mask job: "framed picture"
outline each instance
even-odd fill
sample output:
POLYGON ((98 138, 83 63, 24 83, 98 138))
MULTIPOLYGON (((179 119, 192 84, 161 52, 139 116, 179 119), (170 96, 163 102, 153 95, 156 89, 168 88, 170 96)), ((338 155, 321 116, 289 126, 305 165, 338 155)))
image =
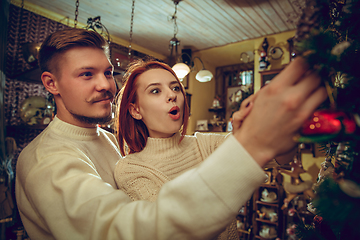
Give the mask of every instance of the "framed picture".
POLYGON ((196 130, 199 131, 208 131, 208 120, 197 120, 196 130))
POLYGON ((269 70, 260 72, 261 76, 261 87, 265 86, 266 84, 270 83, 270 81, 282 70, 280 69, 276 70, 269 70))
POLYGON ((189 79, 189 74, 185 76, 181 81, 185 89, 188 89, 189 79))

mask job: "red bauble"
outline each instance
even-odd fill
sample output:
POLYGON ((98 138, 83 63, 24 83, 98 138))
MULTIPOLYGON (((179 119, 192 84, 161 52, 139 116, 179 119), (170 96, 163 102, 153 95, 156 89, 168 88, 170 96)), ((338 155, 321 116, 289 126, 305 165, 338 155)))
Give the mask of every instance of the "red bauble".
POLYGON ((335 240, 337 239, 335 235, 332 230, 332 229, 321 216, 317 215, 316 214, 313 220, 313 223, 312 223, 316 231, 320 233, 323 238, 329 240, 335 240))
POLYGON ((354 116, 350 116, 344 112, 336 110, 332 110, 326 109, 328 110, 322 110, 316 111, 313 115, 309 120, 305 122, 302 128, 301 133, 302 136, 323 135, 329 135, 338 134, 344 126, 344 134, 351 134, 355 132, 356 128, 356 123, 353 117, 354 116))

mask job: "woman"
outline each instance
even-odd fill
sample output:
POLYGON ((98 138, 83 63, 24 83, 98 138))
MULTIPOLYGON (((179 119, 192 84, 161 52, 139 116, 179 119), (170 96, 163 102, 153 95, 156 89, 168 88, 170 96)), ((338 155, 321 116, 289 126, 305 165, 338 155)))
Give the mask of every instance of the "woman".
MULTIPOLYGON (((121 153, 125 157, 118 162, 115 169, 115 179, 119 189, 123 190, 134 200, 144 200, 155 201, 161 187, 167 182, 175 178, 186 171, 197 166, 205 159, 225 140, 226 136, 218 134, 205 134, 197 133, 193 136, 185 135, 189 116, 189 111, 183 86, 171 68, 166 64, 156 61, 147 61, 139 60, 131 65, 125 75, 126 82, 121 91, 117 110, 115 127, 121 153)), ((238 239, 236 228, 236 220, 234 220, 223 233, 219 235, 218 239, 238 239)), ((249 111, 250 107, 243 111, 245 116, 249 111)))

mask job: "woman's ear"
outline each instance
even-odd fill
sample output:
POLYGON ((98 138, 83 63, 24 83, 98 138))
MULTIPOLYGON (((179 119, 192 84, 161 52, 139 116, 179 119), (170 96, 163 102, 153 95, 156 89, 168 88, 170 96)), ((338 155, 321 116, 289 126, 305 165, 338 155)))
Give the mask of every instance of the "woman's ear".
POLYGON ((130 102, 129 111, 131 115, 134 119, 140 120, 142 119, 142 115, 140 114, 139 109, 135 104, 131 103, 130 102))
POLYGON ((44 86, 48 91, 54 95, 60 94, 59 93, 56 84, 55 76, 51 73, 46 71, 42 73, 41 78, 42 81, 44 86))

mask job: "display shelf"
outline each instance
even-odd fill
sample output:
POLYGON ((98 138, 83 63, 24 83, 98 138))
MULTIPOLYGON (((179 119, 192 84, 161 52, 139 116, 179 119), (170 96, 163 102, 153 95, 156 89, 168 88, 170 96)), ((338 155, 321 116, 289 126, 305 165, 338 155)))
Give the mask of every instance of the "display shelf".
POLYGON ((259 222, 260 222, 268 224, 275 225, 277 226, 278 224, 277 220, 276 222, 274 222, 269 220, 258 218, 254 219, 259 222))
POLYGON ((271 182, 263 184, 255 191, 254 196, 254 207, 253 224, 254 230, 253 234, 255 239, 266 239, 266 240, 278 238, 283 239, 284 235, 284 225, 285 221, 283 213, 281 206, 283 201, 284 195, 284 191, 282 185, 271 182), (267 236, 266 238, 263 236, 267 236))
POLYGON ((252 213, 253 215, 252 206, 252 198, 248 201, 247 201, 245 205, 240 209, 236 218, 237 218, 237 226, 238 234, 240 239, 251 239, 252 235, 252 213))

